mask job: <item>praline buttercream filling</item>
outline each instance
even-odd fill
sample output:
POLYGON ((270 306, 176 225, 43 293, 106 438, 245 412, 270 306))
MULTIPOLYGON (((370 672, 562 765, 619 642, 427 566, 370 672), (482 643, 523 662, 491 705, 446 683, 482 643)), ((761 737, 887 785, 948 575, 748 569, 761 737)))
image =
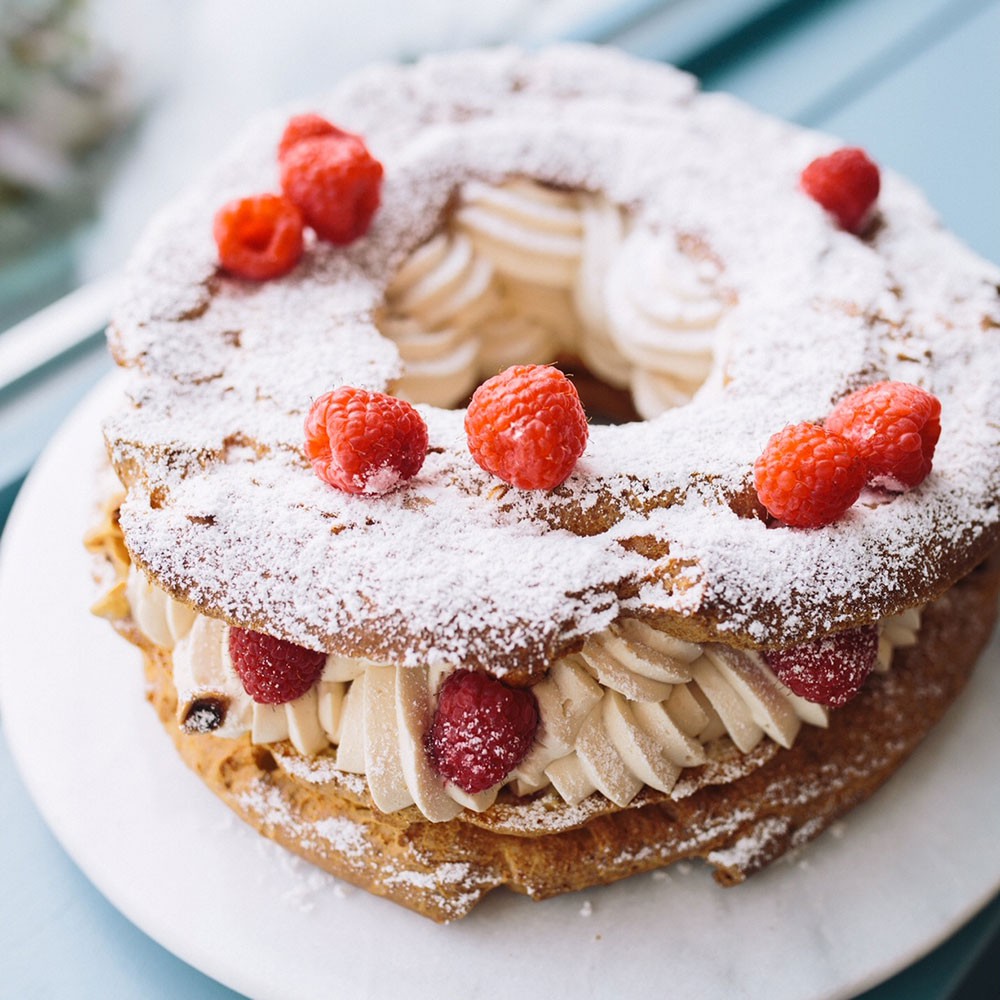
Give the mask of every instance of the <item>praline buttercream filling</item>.
POLYGON ((602 195, 552 188, 525 178, 513 178, 497 186, 471 180, 462 186, 457 206, 444 228, 408 257, 388 289, 378 328, 398 347, 405 371, 392 390, 410 401, 457 407, 479 382, 511 364, 547 363, 565 356, 581 360, 593 374, 615 388, 630 390, 636 411, 647 419, 688 401, 712 371, 715 329, 733 298, 723 283, 720 263, 700 240, 679 237, 672 241, 633 231, 629 214, 602 195))
MULTIPOLYGON (((637 620, 625 620, 588 640, 580 651, 555 661, 545 678, 533 687, 541 720, 534 747, 516 769, 494 788, 471 796, 433 772, 422 745, 442 678, 453 668, 446 664, 407 668, 330 654, 318 684, 297 700, 276 707, 254 703, 244 691, 229 658, 227 624, 181 606, 133 568, 125 590, 135 623, 151 641, 171 651, 180 726, 265 744, 288 740, 303 755, 320 758, 340 771, 364 775, 375 803, 384 813, 415 805, 430 821, 450 820, 464 808, 481 811, 490 807, 504 785, 520 796, 551 788, 565 801, 575 805, 596 791, 619 806, 626 806, 645 786, 669 793, 685 768, 706 762, 706 745, 726 736, 745 755, 767 737, 783 747, 791 747, 802 724, 827 726, 829 710, 794 695, 775 678, 758 653, 715 644, 699 645, 678 640, 637 620)), ((889 670, 894 648, 915 644, 921 612, 912 609, 881 622, 878 670, 889 670)))

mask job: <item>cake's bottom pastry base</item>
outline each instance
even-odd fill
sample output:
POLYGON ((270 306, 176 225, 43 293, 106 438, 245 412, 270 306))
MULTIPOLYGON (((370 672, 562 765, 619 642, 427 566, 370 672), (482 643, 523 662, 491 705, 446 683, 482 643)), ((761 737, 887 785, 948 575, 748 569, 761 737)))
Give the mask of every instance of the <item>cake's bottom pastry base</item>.
POLYGON ((531 799, 502 798, 485 814, 466 812, 446 823, 427 822, 413 807, 387 816, 372 806, 363 778, 310 764, 286 742, 266 747, 205 734, 186 734, 178 726, 169 652, 144 646, 150 698, 184 759, 231 808, 259 831, 332 874, 441 922, 462 917, 487 893, 501 884, 537 899, 607 883, 687 858, 703 858, 714 866, 717 881, 732 886, 820 832, 875 791, 901 765, 961 691, 994 625, 1000 588, 1000 555, 995 555, 925 610, 917 646, 898 651, 891 672, 872 676, 861 696, 833 714, 828 730, 805 726, 792 749, 784 751, 768 740, 744 756, 725 738, 710 746, 710 763, 689 770, 670 796, 646 790, 627 807, 620 809, 596 794, 574 808, 550 793, 531 799))

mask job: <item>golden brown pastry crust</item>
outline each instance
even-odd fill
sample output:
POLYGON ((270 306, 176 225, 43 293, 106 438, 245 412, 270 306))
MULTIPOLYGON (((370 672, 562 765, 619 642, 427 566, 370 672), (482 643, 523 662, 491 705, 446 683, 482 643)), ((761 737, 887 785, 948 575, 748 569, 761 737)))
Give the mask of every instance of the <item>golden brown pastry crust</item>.
POLYGON ((551 796, 534 802, 509 800, 480 815, 467 812, 447 823, 428 823, 412 808, 387 816, 373 808, 357 776, 321 785, 291 775, 278 761, 297 757, 287 743, 270 748, 204 734, 185 734, 177 724, 169 654, 145 644, 149 697, 184 759, 231 808, 262 833, 329 872, 441 922, 464 916, 488 892, 501 884, 539 899, 616 880, 687 858, 702 857, 715 867, 715 878, 724 885, 737 884, 793 847, 808 841, 872 793, 895 772, 961 691, 994 625, 1000 588, 1000 554, 996 554, 925 610, 918 645, 897 651, 891 673, 873 676, 860 696, 833 716, 828 730, 805 727, 792 750, 780 750, 768 740, 744 758, 724 740, 714 747, 713 763, 686 773, 672 797, 647 791, 622 810, 596 795, 577 811, 551 796))

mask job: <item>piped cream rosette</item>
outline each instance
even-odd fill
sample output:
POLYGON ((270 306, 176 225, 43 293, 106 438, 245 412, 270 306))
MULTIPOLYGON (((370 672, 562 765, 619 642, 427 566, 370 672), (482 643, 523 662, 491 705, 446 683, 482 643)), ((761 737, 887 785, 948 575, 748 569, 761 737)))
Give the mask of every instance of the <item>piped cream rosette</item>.
POLYGON ((714 360, 714 332, 725 311, 726 301, 720 285, 721 269, 709 257, 697 258, 682 249, 679 243, 639 229, 625 239, 610 268, 605 286, 610 334, 615 347, 630 364, 630 385, 634 404, 641 415, 648 418, 689 400, 709 375, 714 360))
POLYGON ((493 269, 488 259, 475 255, 471 240, 459 233, 448 232, 439 234, 412 254, 398 274, 387 295, 387 309, 379 321, 381 332, 395 342, 405 366, 405 375, 396 383, 395 392, 404 398, 423 401, 438 406, 450 406, 463 398, 477 385, 479 345, 474 335, 474 324, 490 313, 497 295, 493 280, 493 269))
MULTIPOLYGON (((414 804, 430 821, 448 821, 465 808, 481 813, 490 807, 505 784, 521 796, 551 787, 567 803, 576 804, 595 792, 624 807, 646 786, 669 793, 685 768, 705 763, 711 743, 725 736, 745 755, 767 736, 782 747, 792 746, 802 724, 826 727, 829 710, 794 695, 778 681, 758 654, 714 644, 701 646, 673 638, 637 620, 627 620, 591 638, 580 652, 558 659, 544 679, 532 688, 539 707, 540 725, 534 746, 517 768, 495 787, 471 796, 434 773, 422 746, 442 680, 452 669, 447 665, 403 668, 330 654, 318 684, 297 700, 278 706, 255 704, 244 691, 229 656, 228 625, 218 620, 195 614, 149 583, 133 568, 126 590, 136 623, 152 642, 171 650, 180 724, 186 729, 235 738, 248 733, 255 744, 272 744, 287 740, 306 757, 333 750, 315 759, 344 772, 364 775, 377 808, 390 813, 414 804)), ((913 609, 880 623, 879 668, 887 671, 895 648, 915 644, 921 613, 913 609)), ((300 769, 305 779, 323 781, 323 770, 300 769)))
POLYGON ((594 375, 618 389, 630 388, 637 411, 646 419, 687 401, 706 379, 713 364, 714 330, 728 306, 719 264, 706 254, 695 254, 679 239, 672 244, 656 234, 631 227, 626 213, 601 196, 546 187, 528 179, 514 178, 497 187, 473 180, 463 185, 458 205, 444 229, 411 255, 390 285, 379 327, 398 347, 406 371, 393 388, 403 398, 445 406, 460 405, 477 383, 510 365, 551 362, 560 354, 579 357, 594 375))

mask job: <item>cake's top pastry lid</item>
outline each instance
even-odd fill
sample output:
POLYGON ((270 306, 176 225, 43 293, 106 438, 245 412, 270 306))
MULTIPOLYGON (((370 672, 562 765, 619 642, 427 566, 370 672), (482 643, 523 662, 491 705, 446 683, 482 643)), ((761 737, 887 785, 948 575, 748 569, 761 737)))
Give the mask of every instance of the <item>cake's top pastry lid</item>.
POLYGON ((105 427, 111 457, 129 490, 120 520, 134 560, 168 591, 211 614, 312 647, 404 663, 444 661, 493 671, 538 667, 621 616, 644 616, 684 638, 777 646, 872 621, 931 598, 973 567, 1000 535, 1000 273, 947 234, 913 187, 885 171, 877 219, 863 238, 842 230, 798 187, 802 167, 837 144, 828 137, 772 120, 723 95, 699 94, 689 76, 607 51, 567 45, 532 54, 509 50, 451 55, 362 73, 312 108, 361 135, 385 169, 381 206, 367 235, 345 248, 313 240, 289 275, 257 285, 221 273, 212 239, 212 214, 228 199, 277 187, 275 153, 287 113, 260 120, 204 179, 154 220, 131 261, 128 291, 108 331, 115 357, 131 371, 127 404, 105 427), (388 285, 411 254, 443 229, 470 185, 499 185, 525 177, 554 189, 584 191, 622 209, 629 223, 609 265, 605 307, 642 348, 645 289, 655 289, 663 266, 678 255, 710 269, 717 296, 711 374, 691 401, 648 421, 592 427, 586 451, 567 481, 551 492, 509 489, 478 467, 466 447, 462 411, 418 405, 429 429, 429 454, 417 477, 384 497, 353 496, 332 489, 312 474, 303 451, 303 420, 314 398, 341 384, 382 391, 404 372, 398 347, 375 327, 388 285), (885 378, 917 384, 941 399, 943 431, 929 478, 902 494, 867 493, 836 523, 812 531, 768 524, 754 504, 752 466, 769 436, 787 423, 822 419, 846 392, 885 378))

